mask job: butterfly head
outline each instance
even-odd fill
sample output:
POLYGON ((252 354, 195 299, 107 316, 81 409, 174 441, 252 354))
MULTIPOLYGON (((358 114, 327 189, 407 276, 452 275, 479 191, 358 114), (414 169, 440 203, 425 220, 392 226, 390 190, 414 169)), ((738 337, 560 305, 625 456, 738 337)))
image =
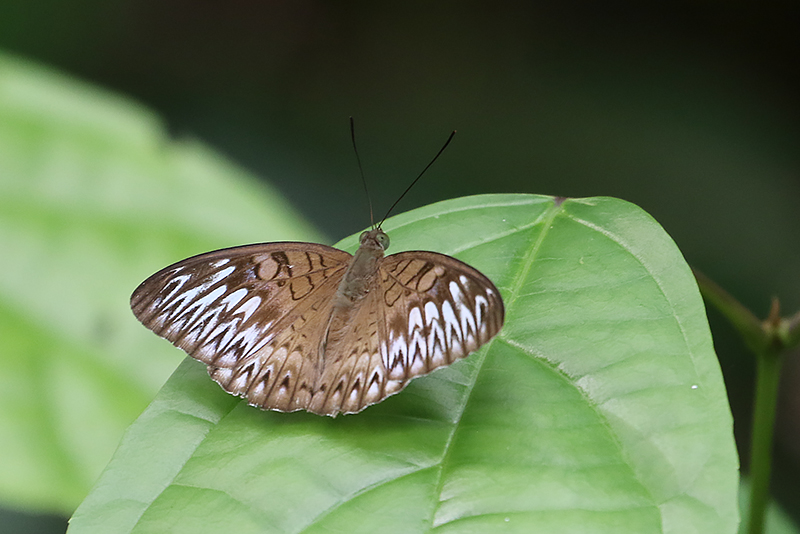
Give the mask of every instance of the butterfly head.
POLYGON ((360 245, 363 247, 384 251, 388 249, 390 243, 389 236, 379 228, 375 228, 375 229, 363 232, 360 237, 360 245))

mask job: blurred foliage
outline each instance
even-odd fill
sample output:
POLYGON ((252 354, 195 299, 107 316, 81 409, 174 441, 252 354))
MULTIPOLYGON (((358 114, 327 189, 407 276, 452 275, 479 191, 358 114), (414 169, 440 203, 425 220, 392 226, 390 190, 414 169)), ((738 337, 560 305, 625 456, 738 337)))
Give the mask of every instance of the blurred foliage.
POLYGON ((127 303, 131 291, 150 273, 184 256, 248 240, 313 237, 314 233, 287 207, 283 199, 195 141, 171 142, 150 112, 126 100, 5 55, 0 55, 0 266, 0 355, 4 371, 0 376, 0 498, 6 505, 70 514, 87 493, 114 450, 123 431, 144 408, 183 356, 154 338, 134 320, 127 303))
MULTIPOLYGON (((776 505, 772 504, 767 509, 765 528, 766 534, 799 534, 800 530, 786 513, 776 505)), ((742 515, 739 530, 739 534, 748 534, 748 520, 749 516, 748 512, 749 508, 750 484, 748 479, 742 478, 740 486, 739 497, 739 507, 742 512, 742 515)))

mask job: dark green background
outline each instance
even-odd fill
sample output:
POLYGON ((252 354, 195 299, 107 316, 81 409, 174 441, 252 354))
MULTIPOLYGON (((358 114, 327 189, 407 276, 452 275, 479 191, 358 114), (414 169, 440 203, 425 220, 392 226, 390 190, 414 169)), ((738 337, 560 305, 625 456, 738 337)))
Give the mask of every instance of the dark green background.
MULTIPOLYGON (((570 196, 611 195, 640 204, 668 230, 692 265, 703 270, 763 317, 774 294, 780 296, 787 314, 800 307, 800 111, 798 4, 791 2, 671 2, 667 3, 554 1, 525 3, 245 1, 223 2, 176 0, 55 2, 51 0, 4 0, 0 5, 0 47, 138 99, 161 113, 176 136, 199 136, 275 185, 334 241, 368 225, 367 209, 350 145, 347 116, 356 117, 359 147, 377 211, 381 215, 439 148, 453 128, 459 130, 456 139, 426 177, 401 204, 400 211, 445 198, 485 192, 529 192, 570 196)), ((800 435, 797 361, 788 361, 778 436, 777 494, 789 513, 800 515, 800 435)), ((736 432, 745 466, 753 365, 732 330, 711 312, 712 327, 736 419, 736 432)))

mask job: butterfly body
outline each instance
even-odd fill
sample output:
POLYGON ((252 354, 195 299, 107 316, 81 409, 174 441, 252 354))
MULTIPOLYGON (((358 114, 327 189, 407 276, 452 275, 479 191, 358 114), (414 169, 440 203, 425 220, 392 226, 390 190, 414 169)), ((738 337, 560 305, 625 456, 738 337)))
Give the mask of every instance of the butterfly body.
POLYGON ((503 303, 495 286, 478 271, 454 258, 433 252, 415 251, 383 256, 390 239, 379 227, 362 234, 360 246, 354 256, 329 246, 309 243, 268 243, 215 251, 181 261, 151 276, 136 289, 131 298, 132 311, 144 325, 207 365, 210 376, 229 392, 246 398, 249 403, 261 408, 287 412, 305 410, 322 415, 354 413, 401 390, 412 379, 466 356, 496 335, 503 323, 503 303))
POLYGON ((361 234, 359 247, 344 275, 336 293, 336 300, 334 306, 345 307, 365 297, 373 283, 373 279, 378 275, 378 264, 384 256, 384 252, 389 243, 388 236, 378 228, 361 234))

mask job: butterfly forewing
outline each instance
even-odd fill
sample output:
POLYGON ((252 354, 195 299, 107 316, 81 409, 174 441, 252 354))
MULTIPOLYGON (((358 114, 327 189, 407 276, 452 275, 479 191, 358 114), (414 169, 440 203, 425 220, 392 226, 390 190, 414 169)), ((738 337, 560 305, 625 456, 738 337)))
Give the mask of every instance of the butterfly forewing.
POLYGON ((312 298, 319 294, 326 295, 337 286, 352 256, 335 248, 307 243, 271 243, 232 248, 199 255, 179 262, 150 277, 137 288, 131 298, 131 309, 144 325, 204 363, 223 368, 235 368, 267 344, 280 332, 306 319, 304 312, 310 316, 314 314, 313 306, 326 298, 312 298))
POLYGON ((390 379, 403 380, 426 374, 435 369, 452 363, 476 350, 494 336, 503 325, 504 309, 499 292, 491 281, 472 267, 454 258, 433 252, 415 251, 399 253, 386 257, 381 265, 381 271, 385 333, 382 361, 390 379))
MULTIPOLYGON (((265 410, 294 411, 304 409, 319 414, 355 413, 401 390, 410 380, 468 355, 497 334, 503 323, 503 303, 495 285, 477 270, 451 257, 431 252, 405 252, 382 258, 382 248, 372 255, 373 274, 355 285, 367 291, 350 291, 344 278, 355 260, 350 254, 331 247, 307 243, 269 243, 222 250, 196 256, 170 266, 144 281, 134 293, 130 302, 135 315, 146 326, 207 365, 209 374, 226 390, 265 410)), ((373 239, 381 230, 369 231, 373 239)))

